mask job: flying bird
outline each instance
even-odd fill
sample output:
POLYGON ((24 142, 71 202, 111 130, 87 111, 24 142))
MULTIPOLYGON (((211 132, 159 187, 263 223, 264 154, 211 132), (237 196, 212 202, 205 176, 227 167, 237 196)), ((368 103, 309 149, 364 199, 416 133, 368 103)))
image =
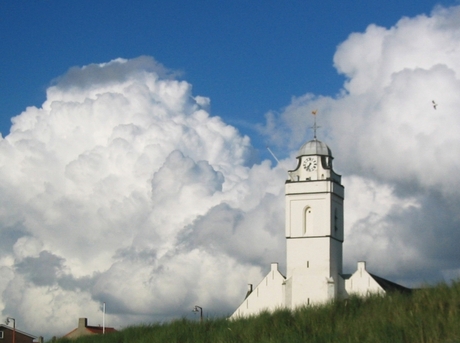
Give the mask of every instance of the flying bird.
POLYGON ((436 111, 438 104, 435 104, 437 103, 433 100, 432 99, 433 107, 436 111))
POLYGON ((316 115, 318 110, 316 109, 311 112, 313 113, 311 114, 316 115))

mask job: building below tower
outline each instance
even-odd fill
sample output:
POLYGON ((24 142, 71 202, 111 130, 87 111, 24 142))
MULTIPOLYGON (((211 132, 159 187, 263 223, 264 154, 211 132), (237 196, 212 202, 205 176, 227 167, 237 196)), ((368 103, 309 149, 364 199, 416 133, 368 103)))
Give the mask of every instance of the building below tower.
POLYGON ((272 263, 270 273, 253 289, 251 284, 245 299, 230 318, 250 316, 266 310, 271 311, 281 308, 294 309, 301 306, 322 304, 337 299, 344 299, 353 294, 359 295, 382 294, 393 290, 408 291, 409 289, 369 273, 364 262, 358 262, 357 272, 350 274, 342 274, 343 257, 342 248, 344 237, 344 215, 343 206, 345 194, 340 175, 334 172, 332 163, 333 157, 329 147, 315 138, 302 146, 297 155, 297 168, 291 171, 285 185, 285 206, 286 220, 285 225, 286 247, 286 276, 279 271, 277 263, 272 263))

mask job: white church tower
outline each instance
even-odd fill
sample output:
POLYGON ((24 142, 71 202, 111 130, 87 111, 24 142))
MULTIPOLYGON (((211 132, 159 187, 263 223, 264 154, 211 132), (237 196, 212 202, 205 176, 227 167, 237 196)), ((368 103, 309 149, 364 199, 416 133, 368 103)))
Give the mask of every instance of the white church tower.
POLYGON ((285 188, 286 220, 285 228, 287 259, 287 270, 285 291, 286 295, 285 302, 286 307, 293 308, 307 304, 323 303, 331 299, 335 299, 343 293, 344 283, 341 277, 342 271, 342 246, 344 238, 343 214, 344 188, 341 184, 341 176, 333 171, 332 163, 333 157, 328 146, 316 139, 316 134, 314 139, 304 144, 297 153, 297 166, 295 170, 289 172, 290 179, 286 181, 285 188))
POLYGON ((314 139, 304 144, 297 153, 297 167, 288 173, 289 177, 285 184, 285 202, 286 220, 285 225, 287 268, 285 277, 278 269, 278 263, 272 263, 270 272, 266 276, 254 289, 251 284, 246 297, 230 318, 255 315, 265 310, 271 311, 281 308, 292 308, 324 303, 331 300, 347 298, 351 293, 364 296, 373 293, 384 294, 388 291, 399 291, 406 292, 411 290, 367 272, 365 261, 360 261, 356 272, 352 274, 342 274, 343 256, 342 247, 344 239, 344 188, 341 183, 341 176, 334 172, 332 163, 333 157, 328 146, 316 138, 316 120, 314 128, 314 139))

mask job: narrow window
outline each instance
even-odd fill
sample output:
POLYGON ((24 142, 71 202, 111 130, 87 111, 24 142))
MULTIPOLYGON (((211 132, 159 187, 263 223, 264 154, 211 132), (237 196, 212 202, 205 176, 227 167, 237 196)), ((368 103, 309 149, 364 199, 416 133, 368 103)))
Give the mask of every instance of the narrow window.
POLYGON ((338 221, 337 208, 335 208, 334 213, 334 228, 336 232, 338 230, 338 226, 337 221, 338 221))
POLYGON ((305 218, 303 231, 303 235, 306 235, 307 233, 311 233, 312 225, 312 209, 309 207, 308 206, 305 210, 305 218))
POLYGON ((4 339, 4 332, 2 331, 0 331, 0 339, 4 339))

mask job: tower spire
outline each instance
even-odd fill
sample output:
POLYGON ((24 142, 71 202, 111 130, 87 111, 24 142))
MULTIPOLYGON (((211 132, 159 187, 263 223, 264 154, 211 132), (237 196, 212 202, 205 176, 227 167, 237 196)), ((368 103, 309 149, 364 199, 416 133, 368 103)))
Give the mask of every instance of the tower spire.
POLYGON ((321 127, 319 126, 317 126, 316 119, 316 115, 318 110, 316 109, 311 112, 313 114, 314 118, 314 125, 310 128, 313 128, 314 134, 314 138, 316 141, 317 137, 317 129, 321 127))

